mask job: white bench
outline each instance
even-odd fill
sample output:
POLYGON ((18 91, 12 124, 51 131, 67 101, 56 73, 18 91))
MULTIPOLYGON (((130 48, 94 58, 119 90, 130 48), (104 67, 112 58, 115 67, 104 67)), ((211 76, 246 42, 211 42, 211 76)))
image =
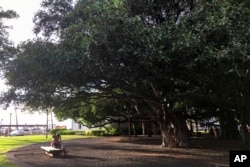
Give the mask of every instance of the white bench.
POLYGON ((57 156, 61 153, 62 150, 60 149, 49 146, 41 146, 41 149, 45 151, 46 153, 47 154, 52 157, 57 156))

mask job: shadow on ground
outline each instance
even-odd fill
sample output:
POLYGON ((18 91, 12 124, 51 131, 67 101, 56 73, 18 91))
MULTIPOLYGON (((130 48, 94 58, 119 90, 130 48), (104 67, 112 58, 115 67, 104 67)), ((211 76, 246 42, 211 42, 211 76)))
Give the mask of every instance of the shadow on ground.
MULTIPOLYGON (((72 166, 97 167, 145 167, 143 166, 152 167, 190 167, 220 167, 229 166, 229 150, 231 149, 227 142, 220 141, 216 141, 212 138, 194 138, 193 141, 196 147, 187 149, 177 148, 160 148, 161 140, 159 136, 154 136, 151 138, 141 137, 132 138, 132 142, 128 142, 128 137, 110 137, 87 139, 78 139, 67 141, 64 143, 69 151, 69 153, 66 157, 52 158, 45 154, 45 152, 40 149, 40 146, 49 144, 50 143, 37 144, 28 146, 11 151, 8 154, 9 159, 18 166, 23 167, 68 167, 72 166), (223 147, 227 145, 227 148, 223 147)), ((231 143, 233 147, 237 146, 231 143)))

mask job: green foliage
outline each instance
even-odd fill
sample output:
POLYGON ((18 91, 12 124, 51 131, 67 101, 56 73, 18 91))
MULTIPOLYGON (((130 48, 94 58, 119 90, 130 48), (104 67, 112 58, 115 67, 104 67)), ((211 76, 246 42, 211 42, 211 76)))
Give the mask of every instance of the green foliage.
POLYGON ((91 133, 92 131, 92 135, 97 136, 103 136, 104 135, 106 131, 104 130, 92 130, 91 133))
POLYGON ((54 135, 52 134, 59 134, 57 133, 62 134, 60 132, 66 129, 52 129, 49 131, 49 135, 50 134, 54 135))
MULTIPOLYGON (((53 84, 53 80, 52 77, 54 73, 52 72, 56 72, 56 67, 51 64, 54 64, 53 58, 50 59, 53 54, 54 56, 53 50, 55 51, 56 45, 52 43, 39 40, 35 41, 29 41, 20 45, 18 55, 14 60, 9 60, 8 64, 5 68, 5 78, 9 81, 6 83, 12 85, 11 89, 7 92, 2 100, 4 102, 9 102, 10 99, 14 99, 18 103, 24 103, 28 106, 35 109, 40 108, 44 109, 46 107, 51 106, 53 102, 56 97, 50 94, 53 94, 57 86, 53 84), (31 70, 33 72, 30 78, 28 74, 31 70), (26 96, 21 97, 23 92, 25 92, 26 96), (17 68, 12 68, 14 66, 17 68), (46 66, 49 68, 44 68, 46 66)), ((12 59, 17 55, 13 55, 12 59)))
POLYGON ((129 7, 130 11, 131 14, 137 16, 141 16, 144 22, 145 22, 150 25, 157 25, 165 22, 174 20, 176 23, 181 16, 182 15, 187 15, 193 10, 195 3, 195 1, 184 1, 186 0, 174 1, 154 0, 146 0, 148 1, 142 0, 128 0, 126 1, 129 7))
POLYGON ((85 131, 84 131, 75 131, 75 135, 84 135, 85 137, 86 133, 85 131))
POLYGON ((236 117, 239 122, 245 122, 249 115, 250 93, 248 89, 249 77, 249 29, 249 10, 249 2, 243 0, 236 4, 234 0, 192 1, 180 1, 176 4, 171 1, 92 1, 79 1, 72 9, 70 5, 70 0, 60 2, 51 0, 43 2, 44 11, 37 14, 35 20, 37 33, 42 32, 46 38, 57 31, 59 40, 55 42, 40 40, 27 42, 20 46, 18 53, 9 59, 5 74, 9 84, 13 88, 5 96, 4 102, 9 103, 13 100, 18 101, 34 108, 53 108, 57 116, 61 119, 71 118, 89 127, 95 126, 99 127, 114 121, 112 116, 123 117, 126 121, 128 113, 136 117, 149 117, 159 122, 167 115, 170 119, 168 123, 182 130, 176 122, 183 120, 176 117, 177 112, 188 117, 195 116, 189 112, 193 106, 196 110, 195 117, 201 119, 217 115, 221 120, 221 124, 225 125, 234 124, 236 117), (43 15, 47 9, 51 15, 43 15), (228 114, 232 114, 230 118, 226 119, 228 114), (51 13, 52 9, 57 12, 51 13), (63 7, 60 11, 58 7, 63 7))
POLYGON ((92 131, 86 131, 86 136, 92 136, 92 131))
POLYGON ((120 130, 117 128, 115 128, 111 126, 105 126, 106 134, 104 135, 108 135, 109 137, 109 135, 113 136, 117 136, 120 135, 120 130))
MULTIPOLYGON (((11 27, 4 24, 4 20, 9 19, 17 18, 18 16, 18 15, 15 11, 9 10, 3 10, 1 6, 0 7, 0 49, 0 65, 3 66, 8 62, 8 59, 13 55, 11 54, 16 54, 15 49, 12 45, 12 43, 8 38, 8 34, 7 29, 11 28, 11 27)), ((3 69, 1 68, 1 70, 5 70, 3 69)))
POLYGON ((83 132, 79 132, 71 130, 63 129, 52 129, 48 132, 53 135, 54 134, 66 135, 70 135, 83 134, 83 132))
POLYGON ((62 130, 58 132, 62 135, 75 135, 76 133, 76 131, 68 130, 62 130))
POLYGON ((34 24, 35 22, 34 32, 35 34, 39 34, 41 31, 45 37, 49 37, 55 33, 59 33, 60 31, 63 27, 62 22, 63 24, 63 21, 69 12, 70 11, 72 10, 72 0, 59 0, 61 1, 55 0, 43 0, 41 4, 41 7, 43 7, 43 10, 39 10, 35 15, 33 19, 34 24))
POLYGON ((129 133, 128 132, 128 128, 123 127, 119 129, 119 134, 122 135, 128 135, 129 133))
POLYGON ((119 130, 116 128, 111 128, 109 132, 109 134, 114 135, 119 135, 119 130))

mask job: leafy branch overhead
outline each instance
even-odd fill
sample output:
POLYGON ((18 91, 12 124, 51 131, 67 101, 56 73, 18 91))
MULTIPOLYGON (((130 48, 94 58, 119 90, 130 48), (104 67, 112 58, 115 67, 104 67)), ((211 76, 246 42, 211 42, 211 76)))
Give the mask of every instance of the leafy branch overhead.
POLYGON ((19 45, 17 53, 6 59, 5 76, 15 96, 7 92, 3 102, 8 102, 15 100, 35 108, 44 107, 52 107, 57 116, 62 119, 72 118, 90 126, 100 126, 115 121, 113 117, 120 117, 127 121, 131 116, 134 120, 147 118, 159 124, 164 141, 172 140, 171 135, 175 139, 173 143, 179 146, 190 146, 189 133, 185 122, 188 118, 203 120, 212 117, 217 117, 220 121, 222 133, 225 138, 237 136, 237 124, 246 123, 249 119, 250 92, 248 88, 249 78, 249 36, 250 6, 248 1, 223 0, 201 1, 192 0, 188 1, 139 0, 91 1, 79 1, 73 6, 71 0, 44 0, 39 11, 34 16, 35 27, 33 32, 42 34, 45 38, 27 42, 19 45), (177 130, 173 132, 170 130, 173 126, 177 130))

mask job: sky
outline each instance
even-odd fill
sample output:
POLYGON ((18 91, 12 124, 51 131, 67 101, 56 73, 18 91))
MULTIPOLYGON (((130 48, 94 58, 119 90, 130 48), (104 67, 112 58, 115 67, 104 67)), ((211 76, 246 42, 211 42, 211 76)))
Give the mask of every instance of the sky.
POLYGON ((41 0, 0 0, 0 7, 1 5, 4 10, 10 9, 13 10, 17 12, 20 18, 8 20, 5 24, 10 25, 14 28, 11 30, 9 30, 9 39, 10 39, 16 44, 17 44, 22 41, 35 37, 32 30, 34 26, 32 20, 35 13, 40 7, 40 3, 43 1, 41 0))
MULTIPOLYGON (((0 0, 0 6, 1 6, 3 10, 13 10, 17 12, 19 16, 19 18, 6 21, 3 23, 6 25, 12 26, 12 29, 8 30, 9 34, 9 39, 16 45, 21 42, 30 39, 35 38, 35 34, 34 36, 32 29, 33 30, 34 25, 32 21, 35 13, 40 8, 40 4, 43 0, 0 0)), ((18 124, 46 124, 46 114, 44 113, 40 113, 30 114, 27 112, 21 112, 21 110, 19 106, 16 110, 17 112, 18 124)), ((0 125, 3 124, 9 124, 10 122, 10 114, 12 118, 11 121, 13 125, 16 124, 15 106, 11 106, 6 110, 0 108, 0 125)), ((71 126, 71 121, 69 120, 62 122, 58 122, 54 117, 53 122, 53 123, 59 125, 66 125, 67 127, 71 126)), ((3 80, 0 80, 0 91, 3 91, 6 87, 3 80)))

